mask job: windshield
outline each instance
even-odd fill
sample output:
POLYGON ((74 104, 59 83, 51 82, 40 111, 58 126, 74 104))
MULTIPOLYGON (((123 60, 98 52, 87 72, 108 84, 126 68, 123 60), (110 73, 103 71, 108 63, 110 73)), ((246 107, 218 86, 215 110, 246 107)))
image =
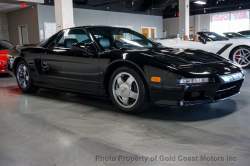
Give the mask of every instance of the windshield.
POLYGON ((124 48, 130 49, 149 48, 157 48, 161 45, 150 40, 146 37, 141 34, 126 28, 106 27, 97 27, 93 28, 89 28, 89 30, 99 44, 106 50, 112 50, 124 48))
POLYGON ((226 37, 225 37, 213 32, 204 32, 200 33, 201 37, 202 35, 205 36, 207 38, 211 39, 213 41, 217 41, 230 40, 226 37))
POLYGON ((238 33, 223 33, 226 37, 231 38, 245 38, 245 36, 238 33))

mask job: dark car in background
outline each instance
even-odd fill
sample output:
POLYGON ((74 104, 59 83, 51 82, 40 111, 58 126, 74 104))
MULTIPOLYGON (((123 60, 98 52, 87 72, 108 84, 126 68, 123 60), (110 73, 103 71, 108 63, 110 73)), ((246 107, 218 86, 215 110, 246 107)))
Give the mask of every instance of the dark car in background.
POLYGON ((222 34, 226 35, 225 36, 231 39, 240 38, 245 38, 245 36, 239 33, 231 32, 227 32, 222 34))
POLYGON ((7 66, 6 68, 7 57, 9 50, 13 45, 13 44, 8 41, 4 40, 0 40, 0 74, 4 74, 8 73, 7 66))
POLYGON ((248 31, 241 31, 237 33, 239 33, 243 35, 247 38, 250 38, 250 30, 246 30, 248 31))
POLYGON ((114 27, 100 26, 86 26, 67 29, 61 31, 34 47, 17 46, 13 46, 8 55, 8 68, 10 73, 16 77, 19 88, 25 93, 35 92, 41 87, 61 90, 98 96, 110 97, 113 103, 120 109, 126 112, 134 113, 142 111, 146 109, 152 104, 168 106, 184 106, 217 102, 231 97, 238 94, 244 79, 244 74, 242 68, 237 64, 213 53, 200 50, 190 49, 179 49, 167 48, 130 29, 114 27))

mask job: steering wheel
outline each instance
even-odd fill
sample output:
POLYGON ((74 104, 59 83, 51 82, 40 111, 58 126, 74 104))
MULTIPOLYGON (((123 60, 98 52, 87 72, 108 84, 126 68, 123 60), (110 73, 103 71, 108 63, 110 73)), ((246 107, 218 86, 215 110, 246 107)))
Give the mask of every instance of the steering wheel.
POLYGON ((124 46, 123 43, 117 40, 115 40, 114 45, 117 49, 122 48, 124 46))

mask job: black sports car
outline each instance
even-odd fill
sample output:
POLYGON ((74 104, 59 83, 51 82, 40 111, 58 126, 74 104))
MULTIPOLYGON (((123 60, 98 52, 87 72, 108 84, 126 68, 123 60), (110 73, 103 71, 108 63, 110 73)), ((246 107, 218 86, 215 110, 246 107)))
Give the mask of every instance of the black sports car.
POLYGON ((12 75, 16 76, 19 87, 23 92, 36 92, 40 87, 49 88, 93 95, 105 96, 110 97, 113 103, 119 108, 124 111, 133 113, 145 110, 152 104, 174 106, 179 106, 211 103, 226 99, 239 93, 244 79, 244 75, 241 67, 234 63, 215 54, 199 50, 166 48, 161 45, 150 40, 138 33, 129 29, 103 26, 86 26, 62 30, 54 35, 50 38, 42 42, 35 47, 13 46, 8 55, 8 67, 9 71, 12 75))
POLYGON ((227 33, 223 33, 226 37, 231 39, 238 38, 247 38, 245 36, 239 33, 231 32, 225 32, 227 33))
POLYGON ((241 31, 237 33, 239 33, 243 35, 247 38, 250 38, 250 30, 245 30, 247 31, 241 31))

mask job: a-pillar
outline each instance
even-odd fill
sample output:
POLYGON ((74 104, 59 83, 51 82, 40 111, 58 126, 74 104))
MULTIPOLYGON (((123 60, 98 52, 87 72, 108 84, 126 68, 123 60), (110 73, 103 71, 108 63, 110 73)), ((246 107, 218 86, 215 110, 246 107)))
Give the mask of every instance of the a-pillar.
POLYGON ((73 1, 71 0, 54 0, 55 6, 55 16, 57 28, 56 29, 57 31, 61 31, 59 30, 70 28, 75 26, 74 22, 73 7, 73 1))
POLYGON ((189 26, 190 6, 189 0, 179 0, 179 15, 180 13, 179 20, 179 31, 180 37, 184 37, 184 35, 190 36, 189 35, 189 28, 190 28, 189 26))

